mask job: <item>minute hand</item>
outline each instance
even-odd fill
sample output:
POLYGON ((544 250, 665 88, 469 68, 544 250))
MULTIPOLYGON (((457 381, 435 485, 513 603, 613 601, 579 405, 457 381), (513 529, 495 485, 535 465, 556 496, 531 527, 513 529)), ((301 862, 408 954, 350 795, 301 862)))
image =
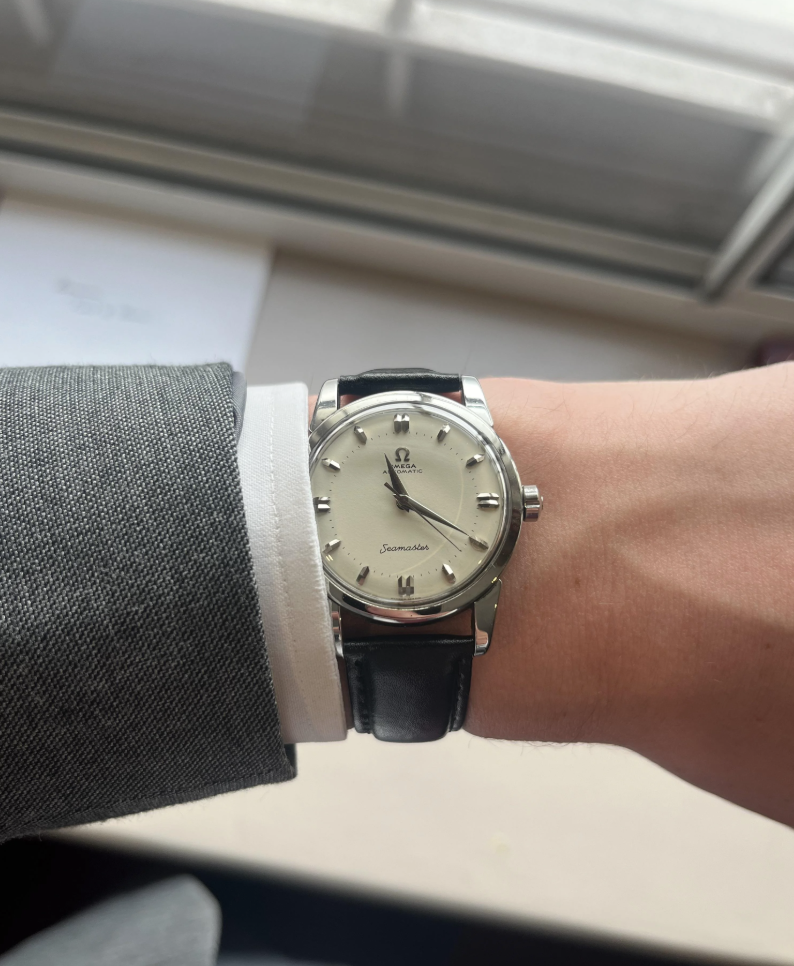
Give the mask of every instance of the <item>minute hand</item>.
POLYGON ((445 525, 467 536, 469 535, 458 526, 439 514, 431 510, 422 504, 406 494, 399 496, 398 500, 417 512, 429 518, 445 525))

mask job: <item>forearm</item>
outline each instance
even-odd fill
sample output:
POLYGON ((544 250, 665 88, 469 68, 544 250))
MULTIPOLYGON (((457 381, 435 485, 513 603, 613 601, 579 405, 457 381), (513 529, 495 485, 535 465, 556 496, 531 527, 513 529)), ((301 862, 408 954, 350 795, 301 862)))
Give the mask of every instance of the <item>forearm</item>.
POLYGON ((490 380, 483 383, 497 427, 516 460, 522 479, 540 483, 547 507, 540 523, 524 536, 506 573, 495 643, 487 658, 476 661, 466 728, 490 737, 563 741, 601 741, 629 746, 702 787, 783 821, 794 823, 794 366, 784 365, 693 382, 569 385, 513 380, 490 380))

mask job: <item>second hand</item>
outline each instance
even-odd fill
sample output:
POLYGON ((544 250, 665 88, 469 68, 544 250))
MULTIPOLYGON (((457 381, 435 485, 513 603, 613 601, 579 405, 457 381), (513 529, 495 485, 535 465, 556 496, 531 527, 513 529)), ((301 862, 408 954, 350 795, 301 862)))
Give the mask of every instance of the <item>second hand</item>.
POLYGON ((406 505, 401 505, 400 494, 388 483, 384 483, 384 486, 392 492, 396 498, 397 504, 401 509, 412 510, 445 539, 460 553, 460 548, 444 533, 424 515, 416 509, 406 505))

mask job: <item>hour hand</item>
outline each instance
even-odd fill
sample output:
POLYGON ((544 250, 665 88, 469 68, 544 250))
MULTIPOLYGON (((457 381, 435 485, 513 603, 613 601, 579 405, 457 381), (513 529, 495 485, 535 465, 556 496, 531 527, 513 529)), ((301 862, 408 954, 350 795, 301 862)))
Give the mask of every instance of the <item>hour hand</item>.
POLYGON ((399 495, 407 497, 407 492, 399 476, 394 469, 389 459, 387 454, 383 454, 385 459, 393 490, 399 495))

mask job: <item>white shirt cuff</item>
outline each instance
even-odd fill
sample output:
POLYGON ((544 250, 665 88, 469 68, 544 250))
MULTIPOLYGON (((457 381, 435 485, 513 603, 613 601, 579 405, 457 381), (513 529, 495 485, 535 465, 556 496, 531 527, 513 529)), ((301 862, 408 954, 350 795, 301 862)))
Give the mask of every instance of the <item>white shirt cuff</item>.
POLYGON ((238 446, 238 461, 247 523, 266 641, 284 743, 343 740, 347 734, 340 679, 334 648, 311 494, 308 466, 307 388, 302 384, 248 387, 242 431, 238 446))

